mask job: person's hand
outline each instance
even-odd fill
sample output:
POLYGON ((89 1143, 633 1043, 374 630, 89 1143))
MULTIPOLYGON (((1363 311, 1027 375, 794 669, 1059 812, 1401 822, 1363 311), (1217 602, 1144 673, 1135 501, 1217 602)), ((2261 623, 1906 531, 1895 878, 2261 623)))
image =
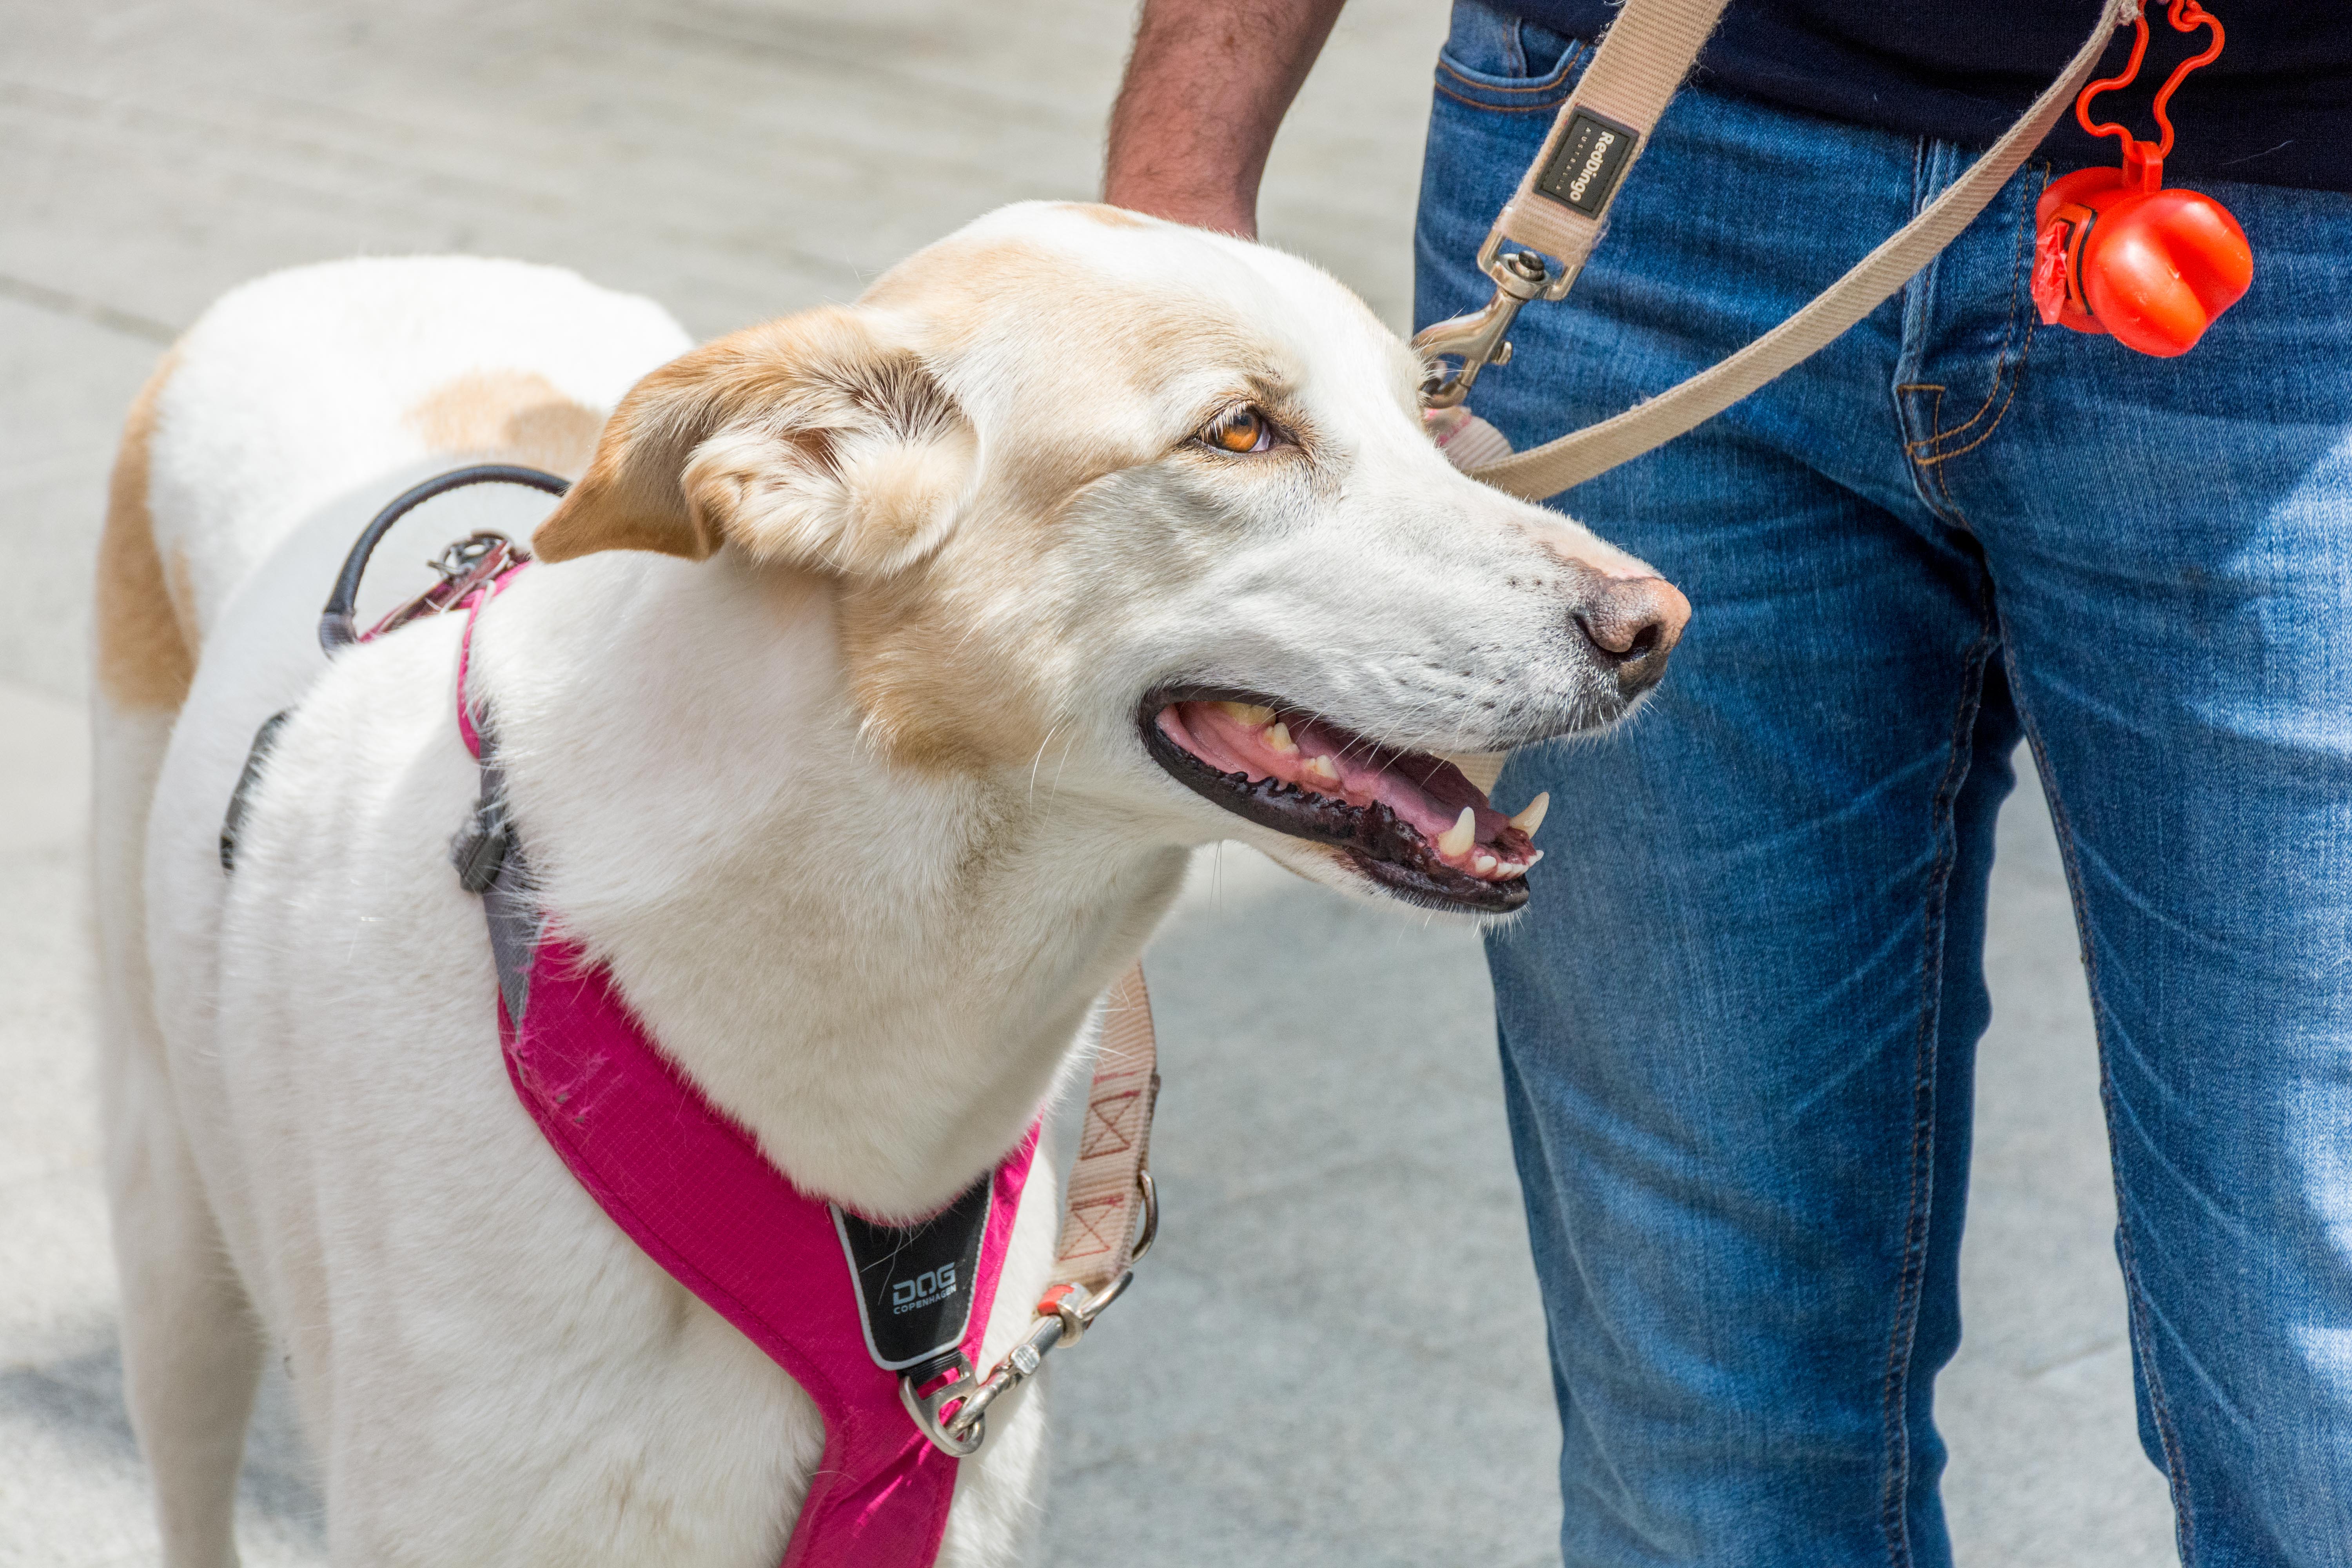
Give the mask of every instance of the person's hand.
POLYGON ((1338 17, 1345 0, 1146 0, 1109 130, 1102 199, 1115 205, 1254 239, 1258 186, 1276 131, 1338 17))

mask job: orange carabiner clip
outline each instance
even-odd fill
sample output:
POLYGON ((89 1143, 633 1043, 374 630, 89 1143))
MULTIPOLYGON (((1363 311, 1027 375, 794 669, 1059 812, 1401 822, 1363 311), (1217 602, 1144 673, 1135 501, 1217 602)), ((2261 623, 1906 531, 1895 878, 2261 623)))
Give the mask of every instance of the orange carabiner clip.
POLYGON ((2223 205, 2205 194, 2163 187, 2163 163, 2176 141, 2168 102, 2187 75, 2220 56, 2226 39, 2222 25, 2196 0, 2170 0, 2167 17, 2178 33, 2210 27, 2212 40, 2203 51, 2179 62, 2156 95, 2152 110, 2162 138, 2153 142, 2137 140, 2120 122, 2093 123, 2088 109, 2095 96, 2135 80, 2145 57, 2150 32, 2144 10, 2137 19, 2134 47, 2121 74, 2087 84, 2076 100, 2077 121, 2094 137, 2115 136, 2122 142, 2121 166, 2079 170, 2051 182, 2038 203, 2032 294, 2043 322, 2090 333, 2108 334, 2133 350, 2165 358, 2185 353, 2252 283, 2252 255, 2243 231, 2223 205))

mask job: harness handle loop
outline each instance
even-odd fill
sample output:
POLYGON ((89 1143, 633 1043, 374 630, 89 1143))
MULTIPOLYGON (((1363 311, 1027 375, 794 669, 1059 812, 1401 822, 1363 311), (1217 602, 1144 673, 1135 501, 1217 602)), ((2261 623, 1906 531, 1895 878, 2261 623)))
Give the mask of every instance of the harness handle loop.
POLYGON ((413 487, 381 510, 362 532, 345 559, 322 613, 318 633, 321 648, 331 658, 362 639, 355 627, 355 606, 359 589, 373 550, 394 525, 416 507, 448 491, 480 483, 498 482, 522 485, 560 498, 568 491, 572 481, 550 472, 520 465, 481 464, 451 470, 413 487))

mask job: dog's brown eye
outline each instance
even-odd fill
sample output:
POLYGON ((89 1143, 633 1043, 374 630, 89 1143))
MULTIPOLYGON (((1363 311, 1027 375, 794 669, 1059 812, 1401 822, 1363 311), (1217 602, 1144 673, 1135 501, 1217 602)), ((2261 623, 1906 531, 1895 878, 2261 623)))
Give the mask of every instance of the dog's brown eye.
POLYGON ((1244 454, 1264 452, 1273 445, 1273 426, 1256 409, 1244 407, 1223 416, 1202 432, 1199 438, 1206 445, 1226 453, 1244 454))

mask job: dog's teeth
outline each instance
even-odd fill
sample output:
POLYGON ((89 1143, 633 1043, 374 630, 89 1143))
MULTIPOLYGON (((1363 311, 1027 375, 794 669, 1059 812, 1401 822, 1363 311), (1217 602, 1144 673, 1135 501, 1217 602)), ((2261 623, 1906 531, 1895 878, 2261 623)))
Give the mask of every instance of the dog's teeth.
POLYGON ((1487 854, 1481 854, 1474 858, 1472 868, 1475 872, 1483 876, 1495 872, 1499 864, 1497 858, 1487 854))
POLYGON ((1305 763, 1303 772, 1328 783, 1339 783, 1340 774, 1328 756, 1314 756, 1305 763))
POLYGON ((1540 793, 1518 814, 1510 819, 1510 825, 1529 837, 1534 837, 1547 815, 1549 802, 1549 792, 1540 793))
POLYGON ((1266 744, 1278 754, 1288 755, 1296 752, 1298 749, 1286 724, 1278 721, 1266 725, 1264 735, 1266 744))
POLYGON ((1529 868, 1545 858, 1545 852, 1538 850, 1529 856, 1522 871, 1529 868))
POLYGON ((1441 854, 1449 858, 1461 857, 1469 850, 1475 839, 1475 819, 1474 807, 1465 806, 1454 825, 1439 837, 1436 845, 1441 854))
POLYGON ((1240 723, 1254 729, 1265 726, 1275 719, 1273 709, 1259 705, 1225 701, 1217 705, 1240 723))

